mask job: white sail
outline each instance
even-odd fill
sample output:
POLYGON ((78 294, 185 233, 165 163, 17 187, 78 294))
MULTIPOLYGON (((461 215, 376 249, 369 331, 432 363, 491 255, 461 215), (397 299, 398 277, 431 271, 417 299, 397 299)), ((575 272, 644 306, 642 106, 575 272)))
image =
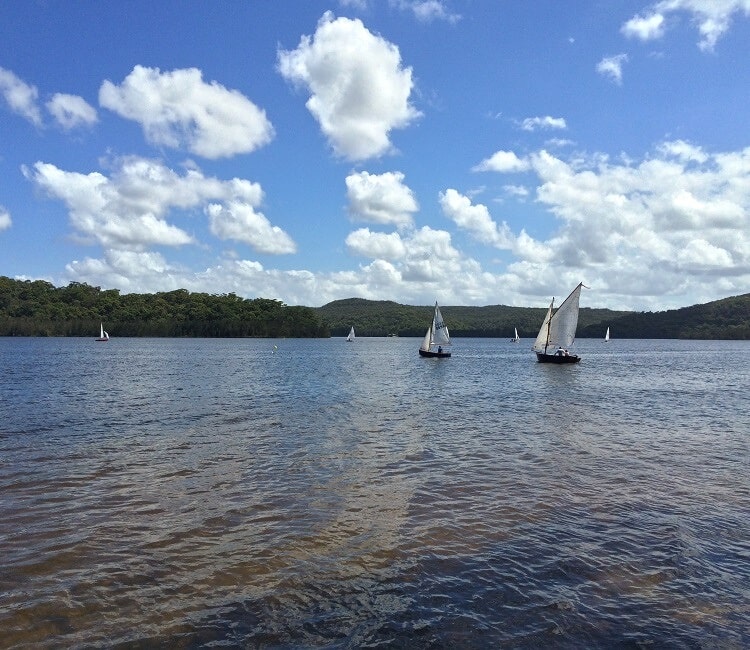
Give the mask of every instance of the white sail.
POLYGON ((448 329, 444 322, 437 302, 436 301, 432 327, 432 336, 431 345, 450 345, 451 343, 448 329))
MULTIPOLYGON (((448 329, 444 322, 437 302, 436 302, 432 321, 428 329, 420 346, 420 350, 427 352, 434 352, 431 348, 437 347, 440 353, 443 346, 451 345, 450 337, 448 329)), ((446 351, 445 356, 451 356, 446 351)))
POLYGON ((532 349, 538 352, 544 352, 547 341, 550 317, 551 319, 554 298, 548 309, 532 349))
POLYGON ((517 328, 514 328, 514 341, 517 342, 521 339, 520 338, 518 334, 517 328))
POLYGON ((107 332, 103 329, 103 323, 100 323, 100 334, 99 338, 95 339, 97 341, 107 341, 109 340, 109 336, 107 332))
POLYGON ((605 342, 609 342, 610 338, 610 331, 609 326, 606 331, 605 337, 604 340, 605 342))
POLYGON ((432 331, 432 325, 427 331, 423 339, 420 349, 425 351, 429 351, 432 331))
POLYGON ((563 302, 557 310, 552 314, 553 303, 551 304, 534 345, 534 350, 542 352, 547 349, 561 347, 566 348, 574 343, 579 311, 580 293, 583 285, 580 283, 563 302))
POLYGON ((352 326, 346 340, 349 341, 353 341, 355 338, 355 331, 353 326, 352 326))

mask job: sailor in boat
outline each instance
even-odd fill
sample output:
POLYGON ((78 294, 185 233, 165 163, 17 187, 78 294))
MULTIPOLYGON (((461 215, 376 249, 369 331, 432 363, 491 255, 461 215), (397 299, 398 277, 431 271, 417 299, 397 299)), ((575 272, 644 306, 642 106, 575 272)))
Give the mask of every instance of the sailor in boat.
POLYGON ((438 353, 442 353, 442 346, 438 346, 438 353))
POLYGON ((559 346, 555 354, 558 356, 569 356, 569 353, 567 349, 565 349, 561 346, 559 346))

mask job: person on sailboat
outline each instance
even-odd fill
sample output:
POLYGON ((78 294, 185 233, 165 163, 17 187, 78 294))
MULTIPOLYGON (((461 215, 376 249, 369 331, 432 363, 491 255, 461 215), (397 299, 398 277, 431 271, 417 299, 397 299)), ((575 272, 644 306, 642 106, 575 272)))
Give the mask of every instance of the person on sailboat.
POLYGON ((438 346, 438 353, 442 353, 442 346, 438 346))

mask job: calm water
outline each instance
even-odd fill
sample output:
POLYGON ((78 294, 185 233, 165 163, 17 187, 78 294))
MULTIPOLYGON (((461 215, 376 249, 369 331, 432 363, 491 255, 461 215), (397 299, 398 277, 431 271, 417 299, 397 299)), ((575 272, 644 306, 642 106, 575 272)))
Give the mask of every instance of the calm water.
POLYGON ((566 367, 537 364, 528 341, 457 339, 451 360, 419 359, 419 339, 358 339, 355 343, 333 340, 215 340, 115 339, 104 345, 88 339, 0 339, 0 645, 4 648, 220 647, 599 648, 635 647, 740 648, 750 646, 750 342, 578 341, 582 364, 566 367))

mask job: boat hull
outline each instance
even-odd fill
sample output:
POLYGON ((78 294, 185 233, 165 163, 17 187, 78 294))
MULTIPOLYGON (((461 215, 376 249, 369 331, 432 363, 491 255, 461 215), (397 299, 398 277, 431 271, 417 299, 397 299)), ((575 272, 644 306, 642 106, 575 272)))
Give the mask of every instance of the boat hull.
POLYGON ((451 352, 440 352, 434 351, 424 350, 420 348, 419 351, 419 355, 423 357, 434 358, 447 358, 451 356, 451 352))
POLYGON ((109 340, 109 338, 96 338, 95 341, 98 342, 108 342, 109 340))
POLYGON ((541 363, 566 364, 576 363, 580 362, 580 357, 576 355, 566 355, 548 354, 537 352, 537 360, 541 363))

